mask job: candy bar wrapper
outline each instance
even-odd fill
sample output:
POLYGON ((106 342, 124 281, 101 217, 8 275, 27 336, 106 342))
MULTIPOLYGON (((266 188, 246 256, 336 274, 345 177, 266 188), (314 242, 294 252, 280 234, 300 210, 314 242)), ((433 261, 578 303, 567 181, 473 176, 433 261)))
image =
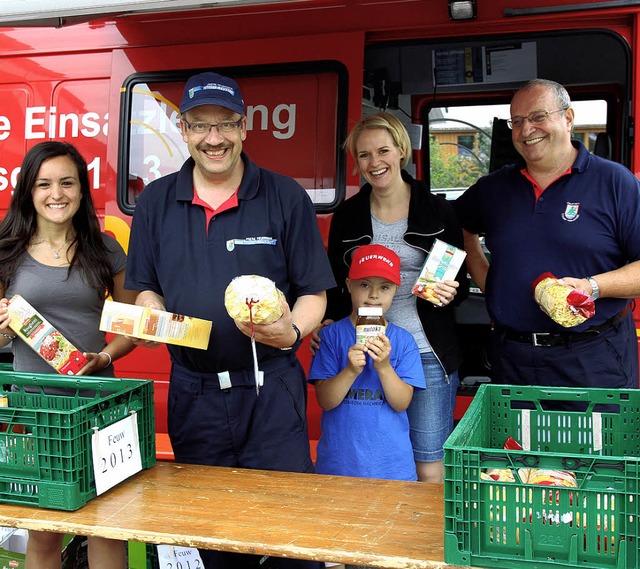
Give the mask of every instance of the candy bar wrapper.
POLYGON ((412 289, 413 294, 434 304, 439 305, 440 301, 438 297, 435 293, 435 287, 437 283, 445 280, 454 280, 459 271, 466 256, 465 251, 438 239, 436 239, 427 257, 420 274, 417 279, 412 289))
POLYGON ((11 319, 9 325, 13 331, 45 361, 58 372, 64 375, 76 375, 88 362, 84 355, 27 302, 21 295, 14 295, 9 302, 8 311, 11 319))
POLYGON ((547 272, 539 276, 532 284, 534 298, 544 312, 557 323, 565 327, 572 327, 581 324, 595 314, 595 302, 592 297, 584 292, 563 284, 558 283, 558 279, 551 273, 547 272))

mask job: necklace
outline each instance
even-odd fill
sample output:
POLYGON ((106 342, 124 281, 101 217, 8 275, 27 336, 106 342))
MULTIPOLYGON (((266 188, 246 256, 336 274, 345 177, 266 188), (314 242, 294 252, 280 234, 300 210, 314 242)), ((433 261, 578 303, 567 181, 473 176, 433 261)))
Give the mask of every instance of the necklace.
POLYGON ((35 242, 35 244, 46 243, 49 248, 52 252, 53 258, 57 260, 61 258, 60 251, 64 248, 66 244, 73 240, 71 238, 67 238, 61 246, 56 250, 48 240, 44 238, 39 236, 39 241, 35 242))

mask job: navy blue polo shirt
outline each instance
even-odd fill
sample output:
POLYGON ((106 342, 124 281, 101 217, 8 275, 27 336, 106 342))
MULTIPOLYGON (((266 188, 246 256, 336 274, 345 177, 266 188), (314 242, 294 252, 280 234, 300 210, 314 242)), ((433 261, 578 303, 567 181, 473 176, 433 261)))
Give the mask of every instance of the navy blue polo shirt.
MULTIPOLYGON (((481 179, 456 200, 454 206, 464 229, 472 233, 484 233, 491 260, 486 286, 487 307, 492 320, 498 325, 521 331, 555 331, 566 330, 543 313, 533 298, 531 283, 541 274, 548 271, 559 277, 567 276, 581 278, 613 270, 640 259, 640 183, 628 169, 619 164, 590 154, 584 145, 573 141, 579 153, 570 171, 551 184, 536 201, 532 183, 523 175, 524 161, 503 168, 481 179)), ((595 316, 573 330, 579 331, 604 322, 623 308, 628 301, 622 299, 604 298, 597 301, 595 316)))
MULTIPOLYGON (((243 153, 245 171, 238 192, 238 206, 213 215, 207 231, 205 210, 202 206, 194 205, 193 159, 188 159, 179 172, 165 176, 149 184, 138 199, 132 225, 125 286, 129 289, 152 291, 164 297, 167 311, 211 320, 214 325, 207 351, 168 345, 172 359, 192 371, 211 372, 245 369, 252 366, 250 339, 239 332, 224 306, 224 291, 234 277, 245 274, 255 274, 270 278, 285 295, 291 307, 300 296, 317 293, 336 286, 317 224, 315 210, 305 190, 293 179, 258 167, 243 153)), ((258 358, 262 360, 282 354, 280 350, 258 343, 258 358)))

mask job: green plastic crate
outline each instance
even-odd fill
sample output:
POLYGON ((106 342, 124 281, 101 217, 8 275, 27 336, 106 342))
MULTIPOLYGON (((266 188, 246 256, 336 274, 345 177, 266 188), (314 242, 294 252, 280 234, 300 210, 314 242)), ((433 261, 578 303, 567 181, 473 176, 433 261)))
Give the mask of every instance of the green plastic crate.
POLYGON ((606 389, 575 389, 482 385, 467 411, 445 444, 445 561, 450 564, 491 568, 539 569, 560 568, 603 569, 639 569, 640 563, 640 390, 606 389), (576 474, 577 488, 523 484, 517 470, 528 467, 570 471, 576 474), (517 482, 481 481, 480 473, 487 468, 511 469, 517 482), (528 451, 506 451, 503 447, 508 436, 516 439, 528 451), (558 410, 558 402, 575 407, 572 411, 558 410))
POLYGON ((146 556, 147 562, 146 569, 159 569, 159 559, 157 549, 157 545, 148 543, 146 546, 146 556))
POLYGON ((11 552, 0 548, 0 569, 24 569, 25 565, 25 554, 11 552))
POLYGON ((96 496, 95 484, 92 464, 91 439, 94 427, 102 429, 136 412, 142 467, 149 468, 155 464, 155 421, 153 397, 153 382, 148 380, 87 377, 68 378, 55 374, 32 374, 0 371, 0 382, 8 399, 8 408, 0 407, 0 502, 74 511, 96 496), (53 395, 45 392, 45 388, 66 388, 66 395, 53 395))

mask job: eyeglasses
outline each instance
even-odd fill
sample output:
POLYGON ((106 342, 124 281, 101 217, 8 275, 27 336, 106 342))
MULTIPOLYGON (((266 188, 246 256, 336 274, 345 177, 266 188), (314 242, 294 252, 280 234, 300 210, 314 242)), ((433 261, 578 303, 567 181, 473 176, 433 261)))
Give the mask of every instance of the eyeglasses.
POLYGON ((525 120, 527 120, 533 124, 539 124, 543 122, 548 118, 550 114, 565 111, 569 108, 567 107, 559 109, 550 111, 535 111, 531 113, 525 117, 513 117, 507 120, 507 124, 510 129, 523 127, 525 120))
POLYGON ((232 133, 241 127, 244 117, 239 120, 234 122, 223 122, 215 124, 203 123, 190 123, 183 119, 182 121, 192 133, 199 135, 210 133, 211 129, 215 127, 219 133, 232 133))

